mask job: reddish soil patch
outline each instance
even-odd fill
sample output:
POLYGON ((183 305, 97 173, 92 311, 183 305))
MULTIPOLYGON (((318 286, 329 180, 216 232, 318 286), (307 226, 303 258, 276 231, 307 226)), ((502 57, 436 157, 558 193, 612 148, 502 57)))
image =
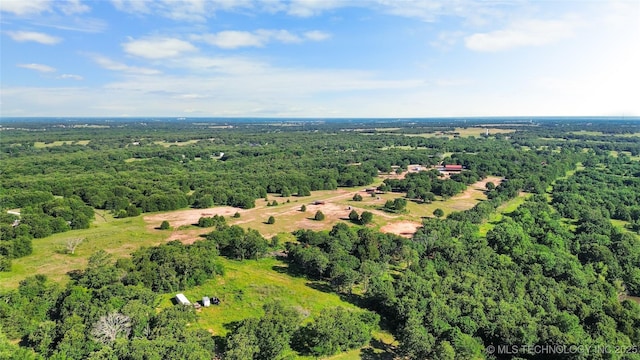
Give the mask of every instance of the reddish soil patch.
POLYGON ((409 221, 401 221, 399 222, 391 223, 382 227, 380 231, 384 233, 391 233, 405 237, 409 238, 413 236, 417 229, 423 225, 417 222, 409 221))
POLYGON ((162 221, 168 221, 173 228, 176 228, 180 226, 187 225, 197 224, 199 219, 202 217, 211 217, 215 215, 230 216, 238 212, 242 213, 247 210, 231 207, 216 207, 214 208, 181 210, 145 216, 144 221, 152 227, 158 227, 162 221))
POLYGON ((452 199, 468 199, 473 197, 474 193, 478 192, 478 191, 482 192, 486 191, 486 184, 490 182, 497 186, 501 183, 502 179, 500 177, 490 176, 486 178, 468 186, 466 190, 462 193, 453 197, 452 199))

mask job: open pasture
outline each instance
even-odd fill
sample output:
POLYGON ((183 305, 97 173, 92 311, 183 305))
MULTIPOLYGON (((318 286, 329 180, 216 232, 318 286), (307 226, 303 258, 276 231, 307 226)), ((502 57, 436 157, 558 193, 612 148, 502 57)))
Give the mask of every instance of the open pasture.
POLYGON ((184 146, 198 143, 200 141, 196 139, 191 139, 193 140, 183 141, 175 141, 171 142, 167 141, 154 141, 154 144, 160 145, 164 147, 177 146, 184 146))
MULTIPOLYGON (((289 233, 297 229, 329 230, 338 222, 350 223, 347 216, 352 209, 358 212, 369 211, 374 214, 374 222, 368 226, 403 236, 410 237, 420 225, 423 217, 432 217, 434 209, 441 208, 447 214, 468 209, 486 198, 484 191, 486 183, 490 181, 499 184, 500 178, 490 177, 469 186, 463 193, 447 199, 438 199, 429 205, 408 201, 407 212, 399 214, 389 213, 381 210, 385 202, 403 196, 400 192, 371 195, 365 192, 363 187, 343 188, 335 190, 315 191, 308 197, 284 197, 270 195, 267 201, 258 198, 255 208, 247 210, 225 206, 206 209, 188 209, 150 214, 132 218, 115 219, 106 211, 96 211, 96 219, 90 228, 57 234, 33 241, 33 254, 13 261, 13 272, 0 273, 0 289, 15 288, 22 279, 34 274, 45 274, 54 280, 65 282, 67 272, 84 268, 90 255, 97 250, 103 249, 117 257, 124 257, 142 246, 151 246, 176 239, 187 244, 197 240, 213 229, 194 227, 200 217, 225 216, 229 224, 255 229, 268 238, 280 233, 289 233), (73 255, 66 253, 66 242, 73 238, 85 238, 73 255), (168 231, 156 229, 164 219, 170 222, 172 229, 168 231), (317 210, 325 213, 325 221, 312 220, 317 210), (356 193, 362 194, 363 201, 358 202, 351 200, 356 193), (268 216, 274 216, 275 224, 266 224, 268 216), (266 206, 274 200, 279 203, 275 206, 266 206), (299 211, 303 203, 307 208, 305 212, 299 211), (239 218, 232 217, 237 212, 241 214, 239 218)), ((375 185, 379 185, 382 179, 377 179, 375 185)))
POLYGON ((509 129, 493 128, 477 127, 469 127, 467 128, 456 128, 452 131, 438 131, 430 133, 410 134, 403 134, 406 136, 416 136, 429 138, 436 137, 446 137, 450 139, 457 137, 477 137, 482 136, 486 134, 488 129, 489 135, 502 134, 506 134, 510 133, 515 132, 515 130, 509 129))
POLYGON ((15 288, 24 278, 37 274, 43 274, 55 281, 64 282, 68 279, 67 275, 68 271, 85 269, 90 255, 101 249, 111 254, 116 258, 125 257, 140 247, 157 245, 165 241, 167 234, 147 231, 142 217, 115 219, 105 211, 97 211, 95 221, 89 229, 76 230, 55 234, 45 238, 33 239, 33 254, 14 260, 11 272, 0 272, 0 290, 15 288), (66 250, 67 242, 71 239, 79 239, 84 239, 76 249, 74 254, 68 254, 66 250))
POLYGON ((61 146, 66 145, 80 145, 85 146, 89 144, 91 140, 80 140, 76 141, 72 140, 57 140, 59 141, 47 142, 40 142, 38 141, 34 142, 34 147, 37 148, 45 148, 61 146))

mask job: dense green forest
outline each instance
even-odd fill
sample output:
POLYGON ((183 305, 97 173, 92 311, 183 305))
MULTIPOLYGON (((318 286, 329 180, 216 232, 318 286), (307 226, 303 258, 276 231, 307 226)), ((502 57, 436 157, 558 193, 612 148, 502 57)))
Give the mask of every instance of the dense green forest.
MULTIPOLYGON (((371 195, 393 194, 394 198, 371 210, 401 218, 410 205, 423 207, 450 200, 489 175, 502 181, 487 184, 484 199, 468 209, 423 217, 421 225, 410 238, 380 231, 372 212, 351 210, 346 221, 324 227, 320 218, 313 229, 301 228, 286 236, 268 237, 225 216, 203 216, 192 226, 208 232, 186 243, 176 240, 134 250, 129 257, 116 257, 103 250, 91 254, 84 269, 69 271, 66 283, 56 283, 43 274, 31 274, 16 287, 0 293, 0 359, 271 359, 320 358, 370 346, 375 332, 386 331, 396 340, 380 353, 361 352, 362 359, 545 359, 640 359, 640 284, 640 121, 584 119, 493 119, 328 120, 202 119, 193 122, 162 119, 3 119, 0 129, 0 270, 8 274, 54 234, 90 228, 105 212, 117 219, 134 219, 149 213, 226 206, 250 210, 266 199, 271 209, 279 206, 273 198, 304 199, 319 191, 336 191, 348 187, 375 187, 371 195), (308 279, 309 283, 354 305, 354 309, 332 306, 313 314, 272 300, 262 305, 261 315, 226 324, 226 334, 214 334, 196 326, 201 316, 192 306, 162 306, 162 298, 208 283, 228 274, 222 259, 244 263, 263 261, 274 256, 289 276, 308 279), (445 174, 437 167, 448 164, 462 165, 463 170, 445 174), (405 171, 418 164, 424 171, 405 171)), ((266 223, 275 226, 288 220, 270 216, 266 223)), ((157 229, 171 230, 169 221, 157 229)), ((353 196, 354 205, 364 200, 353 196)))

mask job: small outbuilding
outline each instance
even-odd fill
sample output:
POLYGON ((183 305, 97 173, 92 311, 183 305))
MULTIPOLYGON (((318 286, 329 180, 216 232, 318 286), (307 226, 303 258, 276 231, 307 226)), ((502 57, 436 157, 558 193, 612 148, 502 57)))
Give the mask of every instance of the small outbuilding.
POLYGON ((178 304, 183 305, 191 305, 191 302, 187 299, 185 295, 181 293, 180 293, 175 296, 175 297, 178 304))

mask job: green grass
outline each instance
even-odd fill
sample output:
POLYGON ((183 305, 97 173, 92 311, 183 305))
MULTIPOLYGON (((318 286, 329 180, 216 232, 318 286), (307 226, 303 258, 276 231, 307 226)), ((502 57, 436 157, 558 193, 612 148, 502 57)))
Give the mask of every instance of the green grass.
POLYGON ((194 144, 200 141, 196 139, 192 139, 194 140, 190 140, 181 142, 175 141, 176 142, 159 141, 155 141, 154 144, 160 145, 164 147, 177 146, 184 146, 194 144))
MULTIPOLYGON (((437 131, 432 133, 410 134, 403 134, 409 136, 416 136, 429 138, 438 137, 446 137, 452 139, 456 135, 460 137, 470 137, 472 136, 477 137, 486 134, 486 128, 482 127, 470 127, 466 128, 455 128, 455 130, 442 132, 443 131, 437 131)), ((498 134, 506 134, 510 133, 515 132, 515 130, 509 129, 489 128, 489 135, 492 136, 498 134)))
POLYGON ((640 133, 636 132, 636 133, 614 134, 602 133, 604 132, 597 131, 593 131, 582 130, 578 131, 574 131, 570 132, 571 134, 589 136, 600 136, 631 137, 640 137, 640 133))
POLYGON ((0 290, 4 290, 16 288, 21 280, 29 276, 37 274, 44 274, 54 281, 64 283, 68 280, 67 271, 82 269, 86 267, 88 257, 97 250, 103 249, 117 258, 127 256, 140 247, 156 245, 164 241, 168 234, 160 233, 151 233, 146 230, 144 221, 141 216, 132 218, 115 219, 103 211, 97 211, 95 221, 89 229, 75 230, 57 234, 45 238, 33 240, 33 253, 28 256, 13 260, 12 272, 0 272, 0 290), (65 253, 67 239, 80 238, 86 239, 77 248, 74 255, 65 253))
MULTIPOLYGON (((229 324, 248 318, 257 318, 263 315, 262 306, 266 303, 275 301, 298 310, 305 318, 304 322, 309 321, 324 309, 339 306, 357 311, 358 307, 341 299, 339 295, 332 293, 326 283, 293 276, 288 273, 288 265, 284 262, 271 257, 258 260, 236 261, 220 257, 225 269, 225 275, 213 279, 200 286, 191 288, 182 292, 193 302, 198 301, 204 296, 217 296, 221 301, 220 305, 199 309, 197 322, 191 325, 193 328, 204 329, 217 336, 226 336, 229 324)), ((373 334, 374 340, 371 345, 332 356, 325 359, 341 360, 362 359, 365 354, 373 359, 393 359, 393 355, 388 350, 389 345, 397 345, 392 335, 385 331, 378 331, 373 334)), ((171 301, 176 293, 164 294, 160 304, 161 308, 173 306, 171 301)), ((297 356, 296 359, 316 359, 308 356, 297 356)))
MULTIPOLYGON (((330 292, 330 288, 323 282, 312 281, 302 277, 294 277, 288 273, 288 266, 285 262, 272 258, 266 258, 258 260, 248 260, 243 262, 221 258, 220 259, 225 269, 225 275, 213 279, 200 286, 188 289, 183 293, 192 301, 201 300, 203 296, 217 296, 221 301, 221 305, 202 308, 198 315, 198 322, 192 326, 208 330, 215 335, 224 335, 229 331, 225 326, 233 322, 252 317, 259 317, 263 314, 262 307, 266 302, 275 301, 287 306, 296 308, 302 313, 312 317, 318 315, 323 308, 340 306, 355 310, 360 309, 341 299, 337 294, 330 292)), ((175 294, 164 294, 160 307, 172 306, 171 299, 175 294)))
POLYGON ((46 142, 48 143, 42 142, 34 142, 34 148, 44 148, 60 146, 67 145, 81 145, 85 146, 89 144, 90 140, 81 140, 75 141, 70 140, 66 141, 60 141, 46 142))
POLYGON ((499 206, 493 214, 491 214, 487 221, 480 225, 479 230, 479 235, 485 237, 488 231, 489 231, 495 227, 495 225, 499 223, 505 215, 513 212, 529 198, 532 194, 524 193, 520 193, 517 197, 506 202, 499 206))

